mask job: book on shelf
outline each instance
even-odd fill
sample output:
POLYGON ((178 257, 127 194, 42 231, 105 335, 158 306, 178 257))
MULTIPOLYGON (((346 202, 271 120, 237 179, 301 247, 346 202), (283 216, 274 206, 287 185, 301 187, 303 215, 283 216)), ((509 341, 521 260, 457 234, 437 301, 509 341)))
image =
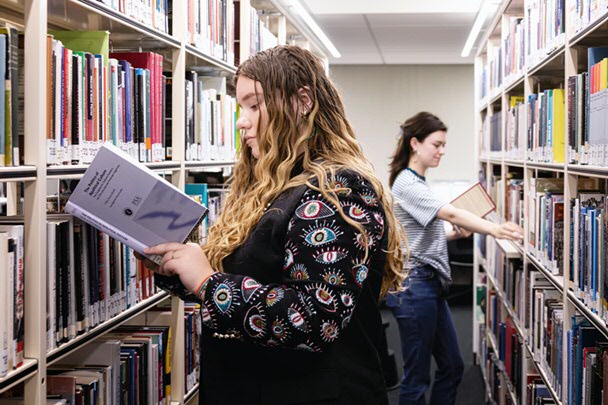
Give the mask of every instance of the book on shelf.
MULTIPOLYGON (((207 208, 196 202, 176 187, 113 145, 105 144, 100 150, 71 195, 64 210, 104 232, 138 252, 143 254, 144 248, 167 242, 185 242, 193 231, 198 233, 198 226, 208 212, 207 208)), ((153 262, 160 263, 161 256, 148 256, 153 262)))
POLYGON ((455 198, 451 203, 454 207, 465 210, 475 215, 483 218, 495 209, 496 207, 494 203, 480 182, 477 183, 455 198))

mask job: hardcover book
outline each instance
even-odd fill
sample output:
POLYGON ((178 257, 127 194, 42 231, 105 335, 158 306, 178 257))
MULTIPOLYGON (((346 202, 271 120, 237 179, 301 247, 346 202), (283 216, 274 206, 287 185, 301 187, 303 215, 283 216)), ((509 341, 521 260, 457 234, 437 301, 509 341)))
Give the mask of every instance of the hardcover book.
MULTIPOLYGON (((65 211, 79 218, 142 254, 144 248, 167 242, 185 242, 193 231, 197 232, 198 226, 204 219, 208 210, 148 168, 129 156, 113 145, 105 144, 99 151, 70 197, 65 207, 65 211)), ((148 256, 153 262, 160 263, 161 256, 148 256)))
POLYGON ((470 188, 454 199, 451 203, 454 207, 466 210, 467 211, 482 218, 491 212, 496 208, 494 203, 480 182, 478 182, 470 188))

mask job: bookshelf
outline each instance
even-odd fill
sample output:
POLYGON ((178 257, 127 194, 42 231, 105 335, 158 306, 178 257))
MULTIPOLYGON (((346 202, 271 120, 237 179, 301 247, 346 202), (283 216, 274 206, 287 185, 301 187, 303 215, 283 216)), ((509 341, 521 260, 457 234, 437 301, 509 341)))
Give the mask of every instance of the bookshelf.
POLYGON ((607 363, 603 354, 608 332, 606 308, 608 249, 606 187, 608 168, 605 162, 605 126, 597 126, 605 117, 604 107, 596 110, 594 98, 605 92, 605 70, 601 66, 604 55, 596 56, 599 48, 608 46, 608 4, 604 1, 505 0, 500 5, 479 45, 475 62, 475 98, 476 152, 480 176, 496 203, 500 218, 520 223, 525 230, 523 243, 508 242, 507 246, 488 237, 476 235, 475 266, 473 353, 482 370, 488 395, 498 404, 531 403, 538 397, 547 398, 557 404, 580 403, 581 397, 592 404, 606 403, 607 363))
POLYGON ((45 403, 48 368, 117 328, 146 318, 146 314, 159 304, 170 305, 171 349, 171 404, 194 403, 197 397, 197 384, 185 393, 184 302, 158 290, 136 304, 53 349, 47 348, 47 189, 49 181, 80 178, 88 165, 48 165, 47 134, 47 80, 47 33, 51 30, 78 31, 108 31, 110 51, 154 52, 163 56, 162 71, 170 73, 172 81, 170 95, 172 100, 169 130, 171 135, 172 156, 170 160, 145 163, 155 172, 168 177, 179 188, 184 189, 190 174, 202 171, 222 171, 229 176, 235 161, 235 151, 214 159, 204 156, 197 160, 186 160, 186 72, 195 71, 200 75, 227 77, 229 95, 233 91, 231 81, 236 71, 235 61, 244 59, 261 46, 253 34, 264 24, 267 36, 274 36, 277 44, 296 43, 311 50, 327 62, 323 49, 291 9, 277 0, 231 0, 161 1, 143 2, 130 0, 0 0, 0 25, 7 23, 23 33, 25 46, 21 50, 24 60, 19 66, 25 78, 23 85, 23 134, 22 160, 19 165, 0 167, 0 181, 6 202, 6 214, 10 217, 21 213, 24 229, 24 363, 0 378, 0 395, 23 383, 24 403, 38 405, 45 403), (227 27, 219 47, 214 48, 188 30, 192 25, 192 12, 188 7, 196 3, 197 10, 210 2, 227 6, 226 19, 239 19, 227 27), (156 4, 161 12, 167 3, 172 4, 172 10, 165 10, 171 18, 161 19, 163 13, 148 15, 151 10, 129 8, 136 4, 156 4))

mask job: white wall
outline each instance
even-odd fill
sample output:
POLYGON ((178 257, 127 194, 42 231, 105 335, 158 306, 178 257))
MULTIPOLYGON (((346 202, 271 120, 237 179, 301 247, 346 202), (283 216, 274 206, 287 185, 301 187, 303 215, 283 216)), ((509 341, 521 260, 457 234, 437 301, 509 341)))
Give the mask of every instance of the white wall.
POLYGON ((374 165, 377 174, 384 183, 388 185, 388 164, 395 148, 400 124, 419 111, 428 111, 437 115, 448 127, 446 153, 439 167, 427 172, 428 182, 462 180, 471 182, 477 179, 474 151, 474 102, 473 65, 384 65, 380 66, 366 65, 331 65, 330 74, 334 82, 341 91, 346 107, 347 115, 353 126, 367 156, 374 165))

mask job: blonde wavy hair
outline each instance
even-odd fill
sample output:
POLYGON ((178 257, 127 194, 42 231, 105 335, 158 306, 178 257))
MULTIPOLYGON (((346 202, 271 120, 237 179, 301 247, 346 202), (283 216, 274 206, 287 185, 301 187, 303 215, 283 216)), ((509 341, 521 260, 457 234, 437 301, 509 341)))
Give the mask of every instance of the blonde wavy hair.
POLYGON ((242 243, 260 220, 266 209, 279 195, 289 189, 305 184, 318 191, 339 210, 341 216, 362 234, 367 236, 362 226, 347 216, 341 208, 337 195, 341 190, 334 187, 332 180, 337 171, 344 169, 356 171, 367 179, 373 186, 385 211, 388 246, 380 297, 384 297, 389 290, 399 291, 404 277, 401 244, 405 237, 399 223, 394 216, 391 204, 369 161, 364 156, 349 122, 340 96, 326 74, 322 62, 310 52, 295 46, 279 46, 256 54, 241 64, 237 70, 235 82, 241 77, 246 77, 260 83, 267 111, 267 128, 258 128, 259 159, 254 158, 250 149, 243 143, 223 209, 216 223, 210 228, 207 243, 203 248, 213 268, 222 271, 222 261, 242 243), (295 106, 300 100, 300 89, 308 89, 312 105, 307 117, 302 117, 295 106), (304 172, 292 178, 291 172, 300 161, 304 172), (310 179, 318 179, 317 186, 311 184, 310 179))

